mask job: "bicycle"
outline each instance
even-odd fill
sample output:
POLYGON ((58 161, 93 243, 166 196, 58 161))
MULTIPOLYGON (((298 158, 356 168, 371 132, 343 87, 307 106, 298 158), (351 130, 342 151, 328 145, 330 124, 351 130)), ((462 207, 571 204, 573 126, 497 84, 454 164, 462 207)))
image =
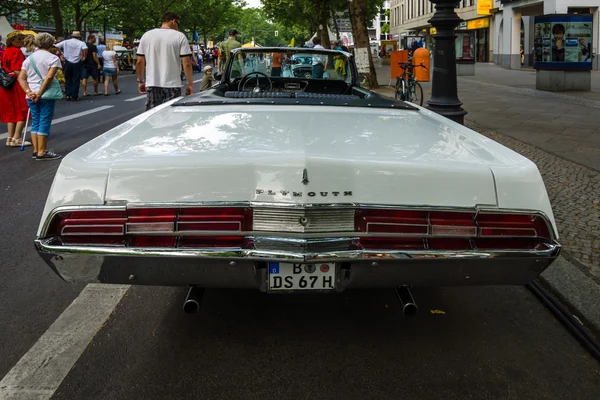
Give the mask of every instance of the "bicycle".
POLYGON ((398 76, 395 85, 395 98, 399 100, 412 102, 421 106, 423 105, 423 91, 419 82, 417 82, 412 71, 414 67, 422 67, 427 69, 422 63, 415 66, 409 63, 399 63, 399 64, 403 71, 402 75, 398 76))

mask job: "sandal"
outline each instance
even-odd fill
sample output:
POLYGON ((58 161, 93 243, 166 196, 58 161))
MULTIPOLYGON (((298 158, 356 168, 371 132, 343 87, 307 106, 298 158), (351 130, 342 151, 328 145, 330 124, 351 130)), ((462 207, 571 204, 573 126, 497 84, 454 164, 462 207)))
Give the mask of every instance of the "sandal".
POLYGON ((117 95, 121 93, 123 91, 119 90, 115 93, 117 95))
MULTIPOLYGON (((21 147, 23 141, 20 137, 19 139, 13 139, 10 145, 12 147, 21 147)), ((25 139, 24 146, 25 147, 27 147, 32 145, 32 143, 26 140, 25 139)))
POLYGON ((86 97, 91 96, 89 94, 85 93, 84 92, 83 97, 86 97))
POLYGON ((94 96, 98 96, 103 94, 104 93, 96 92, 95 91, 94 96))
POLYGON ((6 146, 8 147, 12 147, 12 143, 14 139, 11 137, 7 137, 6 142, 6 146))

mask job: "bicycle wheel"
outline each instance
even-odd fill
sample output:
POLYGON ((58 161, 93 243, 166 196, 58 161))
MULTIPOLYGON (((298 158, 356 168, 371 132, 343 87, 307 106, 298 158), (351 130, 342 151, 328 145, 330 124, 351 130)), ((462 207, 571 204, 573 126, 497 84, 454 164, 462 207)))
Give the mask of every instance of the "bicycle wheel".
POLYGON ((400 100, 402 100, 403 90, 403 84, 404 84, 403 80, 399 79, 397 79, 395 86, 395 99, 400 100))
POLYGON ((419 82, 414 82, 412 87, 411 94, 411 99, 410 101, 421 106, 423 105, 423 91, 421 86, 419 82))

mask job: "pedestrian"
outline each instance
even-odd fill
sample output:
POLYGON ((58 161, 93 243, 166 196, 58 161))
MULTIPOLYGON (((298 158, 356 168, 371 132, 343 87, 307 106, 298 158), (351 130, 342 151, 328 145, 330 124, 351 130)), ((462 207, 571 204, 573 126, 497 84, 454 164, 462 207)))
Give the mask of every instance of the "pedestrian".
POLYGON ((154 29, 145 33, 140 40, 137 56, 137 67, 138 87, 139 93, 147 94, 146 111, 154 107, 170 100, 181 96, 181 81, 180 74, 182 65, 187 80, 186 95, 193 94, 193 73, 190 59, 191 53, 187 38, 183 33, 178 30, 180 23, 180 17, 172 12, 167 12, 161 17, 162 23, 160 28, 154 29))
POLYGON ((25 34, 24 44, 21 50, 27 59, 27 57, 28 57, 36 51, 36 47, 34 43, 35 36, 30 34, 26 35, 25 34))
MULTIPOLYGON (((335 55, 334 58, 334 68, 336 72, 337 72, 339 77, 341 77, 345 80, 347 76, 346 68, 345 63, 346 65, 346 60, 345 56, 339 55, 335 55)), ((344 48, 344 44, 343 40, 340 39, 336 44, 335 50, 341 51, 345 51, 344 48)))
MULTIPOLYGON (((312 79, 323 79, 324 73, 326 66, 327 61, 326 58, 316 54, 312 55, 312 79)), ((321 38, 316 35, 313 39, 314 49, 325 49, 321 44, 321 38)))
POLYGON ((271 77, 280 77, 282 72, 282 57, 280 52, 274 52, 272 56, 271 67, 271 77))
POLYGON ((216 81, 212 74, 213 70, 213 66, 208 65, 204 67, 204 77, 203 77, 201 82, 200 91, 204 91, 210 89, 214 82, 216 81))
POLYGON ((212 50, 213 60, 213 66, 216 67, 217 67, 217 63, 219 58, 219 51, 218 47, 214 47, 212 50))
MULTIPOLYGON (((28 110, 25 94, 19 84, 14 84, 10 89, 0 88, 0 122, 6 123, 8 127, 8 134, 6 142, 6 146, 13 147, 20 147, 23 143, 22 134, 27 116, 28 110)), ((0 63, 6 72, 12 76, 17 77, 20 73, 25 57, 20 48, 23 46, 25 36, 17 31, 8 34, 6 41, 7 47, 2 54, 0 63)), ((24 146, 31 146, 31 142, 25 141, 24 146)))
POLYGON ((119 71, 120 73, 116 52, 113 50, 114 46, 111 42, 109 45, 108 44, 102 54, 103 60, 103 68, 102 72, 104 77, 104 95, 107 96, 109 95, 109 79, 111 77, 116 96, 122 92, 118 87, 118 77, 119 71))
POLYGON ((66 101, 79 101, 79 88, 83 65, 82 60, 86 58, 88 49, 85 43, 81 42, 81 35, 79 31, 75 31, 71 34, 71 38, 56 44, 57 47, 62 51, 65 58, 65 70, 64 70, 66 85, 66 101))
MULTIPOLYGON (((95 47, 97 47, 97 56, 99 60, 101 68, 101 72, 102 72, 103 68, 104 68, 103 63, 103 59, 102 54, 103 56, 103 52, 106 48, 105 38, 99 38, 99 44, 95 47)), ((104 75, 100 72, 100 83, 104 83, 104 75)))
POLYGON ((49 51, 54 46, 54 38, 49 33, 39 33, 34 40, 38 49, 23 62, 19 77, 19 86, 26 94, 31 117, 31 136, 33 144, 33 158, 37 160, 55 160, 61 158, 61 155, 47 149, 47 143, 55 107, 56 99, 63 97, 60 87, 54 78, 61 65, 60 59, 49 51))
MULTIPOLYGON (((241 47, 241 43, 237 39, 239 32, 235 29, 231 29, 229 32, 229 36, 227 40, 223 41, 220 45, 219 68, 220 68, 219 73, 226 67, 230 55, 232 50, 236 49, 241 47)), ((232 72, 231 77, 241 76, 245 75, 244 70, 244 62, 241 54, 238 54, 237 60, 235 60, 232 66, 231 70, 232 72)))
POLYGON ((84 65, 82 79, 81 83, 84 97, 89 96, 87 92, 87 81, 90 76, 93 78, 94 97, 103 94, 98 92, 98 88, 100 73, 102 67, 99 60, 97 46, 95 45, 96 41, 96 36, 92 34, 88 38, 86 43, 87 49, 86 57, 84 59, 84 65))

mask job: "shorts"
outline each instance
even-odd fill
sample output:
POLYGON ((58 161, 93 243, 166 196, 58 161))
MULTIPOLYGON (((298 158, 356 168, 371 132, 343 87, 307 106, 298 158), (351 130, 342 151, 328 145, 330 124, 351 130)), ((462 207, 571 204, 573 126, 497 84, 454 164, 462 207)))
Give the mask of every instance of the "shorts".
POLYGON ((88 79, 90 75, 94 80, 98 80, 100 76, 100 72, 97 66, 90 66, 84 65, 84 67, 82 73, 82 79, 88 79))
POLYGON ((117 71, 116 69, 106 68, 104 69, 103 70, 103 75, 106 76, 113 76, 117 75, 117 71))
POLYGON ((148 87, 147 92, 146 111, 159 105, 181 96, 181 88, 172 88, 152 87, 148 87))

